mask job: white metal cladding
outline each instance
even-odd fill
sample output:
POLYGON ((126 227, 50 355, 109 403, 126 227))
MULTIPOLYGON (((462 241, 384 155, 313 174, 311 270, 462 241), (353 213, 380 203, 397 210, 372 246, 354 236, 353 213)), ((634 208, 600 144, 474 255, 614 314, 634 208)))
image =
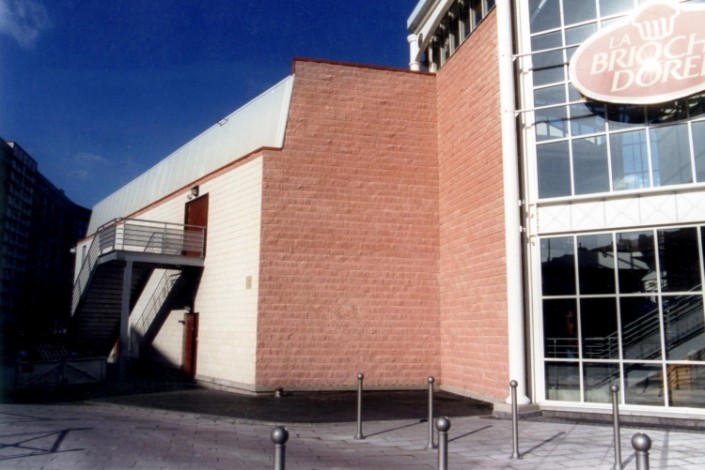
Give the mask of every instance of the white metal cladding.
POLYGON ((277 84, 202 133, 129 183, 95 205, 88 229, 88 234, 94 233, 97 228, 112 219, 126 216, 215 170, 248 154, 261 147, 283 147, 289 108, 293 85, 293 74, 277 84))

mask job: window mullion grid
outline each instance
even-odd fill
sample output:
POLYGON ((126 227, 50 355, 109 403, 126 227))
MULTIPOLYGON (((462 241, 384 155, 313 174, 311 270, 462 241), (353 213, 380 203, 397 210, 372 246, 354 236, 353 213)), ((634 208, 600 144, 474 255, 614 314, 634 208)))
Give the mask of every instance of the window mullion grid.
POLYGON ((668 379, 666 361, 667 352, 666 348, 665 335, 664 308, 663 303, 663 292, 662 287, 663 283, 661 267, 661 249, 659 237, 659 229, 653 230, 655 246, 655 260, 657 275, 657 294, 659 313, 661 355, 660 359, 661 373, 661 385, 663 393, 664 402, 663 406, 668 408, 670 401, 670 392, 668 389, 668 379))

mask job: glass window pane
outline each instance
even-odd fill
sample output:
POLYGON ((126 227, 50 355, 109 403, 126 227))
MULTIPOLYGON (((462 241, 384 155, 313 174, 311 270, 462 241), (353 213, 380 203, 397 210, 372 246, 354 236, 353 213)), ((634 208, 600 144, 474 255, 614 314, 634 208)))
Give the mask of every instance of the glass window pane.
POLYGON ((701 182, 705 181, 705 121, 692 124, 693 146, 695 153, 695 160, 697 181, 701 182))
POLYGON ((596 136, 572 141, 574 168, 574 174, 575 194, 586 194, 609 191, 610 187, 610 182, 608 164, 606 138, 603 136, 596 136))
POLYGON ((544 53, 539 53, 532 55, 533 67, 533 78, 535 87, 552 83, 565 81, 564 68, 564 60, 562 51, 558 50, 544 53))
POLYGON ((687 118, 687 106, 686 101, 682 100, 671 102, 663 104, 651 106, 647 107, 647 113, 649 124, 661 124, 683 120, 687 118))
POLYGON ((536 136, 538 141, 552 140, 568 136, 568 128, 567 107, 563 106, 554 106, 554 107, 536 110, 535 113, 536 124, 535 122, 536 136))
POLYGON ((580 401, 580 381, 579 368, 577 362, 565 362, 561 363, 553 362, 547 362, 545 365, 546 398, 550 400, 571 401, 580 401))
POLYGON ((549 33, 535 36, 531 38, 531 51, 539 51, 549 49, 553 49, 562 47, 562 36, 560 30, 555 32, 549 33))
POLYGON ((690 157, 690 149, 687 126, 684 124, 650 129, 651 147, 651 158, 654 187, 688 183, 692 183, 692 173, 690 157))
POLYGON ((698 248, 696 228, 682 228, 684 229, 658 230, 659 255, 662 291, 667 292, 690 291, 701 288, 700 269, 700 256, 698 248))
POLYGON ((658 305, 654 297, 630 297, 620 299, 620 312, 623 355, 624 359, 651 359, 655 360, 661 358, 661 341, 659 311, 658 305))
POLYGON ((582 357, 590 359, 619 359, 619 349, 618 330, 616 314, 616 303, 614 298, 581 299, 580 323, 581 327, 580 332, 582 340, 582 357))
POLYGON ((668 382, 670 401, 670 406, 683 407, 696 407, 701 408, 705 407, 705 366, 687 365, 667 365, 668 377, 668 382))
POLYGON ((590 23, 590 24, 578 26, 578 27, 569 28, 565 30, 566 40, 566 45, 579 45, 587 39, 597 31, 597 23, 590 23))
POLYGON ((529 0, 530 22, 530 28, 532 33, 533 33, 559 27, 560 25, 560 8, 558 0, 529 0))
POLYGON ((595 0, 563 0, 563 6, 564 22, 566 25, 576 23, 587 21, 596 18, 596 9, 595 0))
POLYGON ((543 295, 566 295, 575 294, 575 274, 574 245, 572 237, 557 237, 555 238, 546 238, 541 240, 542 280, 542 291, 543 295))
POLYGON ((573 135, 584 135, 588 134, 601 133, 605 131, 604 107, 599 105, 587 104, 577 104, 570 107, 571 119, 571 131, 573 135))
POLYGON ((611 234, 593 235, 579 236, 577 239, 580 294, 602 294, 615 292, 615 275, 614 271, 615 263, 615 259, 611 234))
POLYGON ((568 142, 558 142, 537 146, 538 173, 539 187, 539 198, 547 198, 565 196, 571 195, 571 181, 568 142))
POLYGON ((540 107, 561 104, 566 102, 564 85, 559 85, 557 86, 553 86, 537 89, 534 92, 534 107, 540 107))
POLYGON ((654 234, 650 231, 632 232, 617 233, 616 240, 619 263, 618 267, 619 289, 620 293, 636 293, 657 292, 658 288, 655 257, 654 234))
POLYGON ((687 296, 665 296, 662 301, 663 307, 665 335, 667 359, 674 360, 702 360, 705 356, 705 325, 702 295, 689 295, 687 296))
POLYGON ((612 165, 612 173, 613 187, 614 191, 645 188, 650 187, 648 157, 645 131, 629 132, 610 134, 610 150, 612 165))
POLYGON ((633 8, 633 0, 599 0, 600 13, 603 17, 625 12, 633 8))
POLYGON ((645 126, 646 120, 645 108, 642 106, 635 106, 631 105, 627 106, 613 105, 609 105, 607 109, 607 117, 609 124, 610 130, 614 131, 619 130, 645 126))
POLYGON ((579 354, 578 345, 576 304, 574 299, 554 299, 543 301, 544 351, 544 355, 548 358, 577 358, 579 354))
POLYGON ((586 402, 607 403, 611 403, 611 385, 615 384, 619 385, 619 366, 616 364, 595 364, 585 363, 583 367, 584 380, 583 380, 585 391, 584 393, 586 402))
POLYGON ((688 99, 689 116, 692 120, 696 118, 701 117, 705 114, 705 95, 697 95, 688 99))
POLYGON ((662 382, 662 367, 657 365, 635 364, 624 364, 625 399, 627 404, 651 405, 664 406, 664 398, 662 382))

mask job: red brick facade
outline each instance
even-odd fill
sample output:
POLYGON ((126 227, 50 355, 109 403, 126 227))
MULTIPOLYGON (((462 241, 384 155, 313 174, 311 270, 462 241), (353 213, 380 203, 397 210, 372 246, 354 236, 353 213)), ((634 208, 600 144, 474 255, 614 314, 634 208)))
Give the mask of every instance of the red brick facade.
POLYGON ((437 74, 440 247, 440 295, 442 382, 445 387, 495 399, 507 396, 508 359, 502 157, 500 119, 496 16, 493 11, 437 74))
POLYGON ((353 386, 358 371, 366 373, 365 385, 385 387, 422 385, 429 374, 439 375, 440 367, 438 308, 438 230, 435 79, 432 75, 337 64, 296 60, 294 87, 284 149, 265 158, 263 182, 261 263, 257 353, 257 387, 329 388, 353 386))
POLYGON ((366 373, 366 387, 422 387, 428 374, 435 375, 446 389, 497 400, 507 392, 508 363, 502 162, 495 16, 491 14, 437 75, 313 61, 295 61, 294 86, 284 148, 281 152, 268 152, 264 160, 261 256, 256 385, 259 390, 277 387, 325 389, 354 387, 356 372, 366 373))

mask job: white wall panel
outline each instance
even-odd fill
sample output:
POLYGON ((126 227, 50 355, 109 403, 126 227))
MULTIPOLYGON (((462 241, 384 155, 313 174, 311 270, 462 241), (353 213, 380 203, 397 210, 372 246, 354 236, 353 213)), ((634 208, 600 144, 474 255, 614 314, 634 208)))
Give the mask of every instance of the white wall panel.
POLYGON ((557 202, 543 203, 536 208, 537 219, 536 234, 541 235, 576 232, 611 230, 627 227, 673 225, 701 222, 705 217, 702 192, 684 190, 680 192, 672 191, 653 194, 627 195, 612 195, 608 198, 594 199, 561 203, 557 202))
MULTIPOLYGON (((200 194, 209 196, 207 243, 205 266, 193 310, 199 313, 199 335, 196 372, 199 379, 253 388, 255 375, 261 211, 263 159, 259 157, 200 185, 200 194)), ((182 223, 188 194, 186 191, 143 213, 142 219, 182 223)), ((166 329, 158 335, 155 346, 170 357, 180 357, 181 337, 166 329)), ((155 284, 149 284, 135 310, 151 295, 155 284)))

